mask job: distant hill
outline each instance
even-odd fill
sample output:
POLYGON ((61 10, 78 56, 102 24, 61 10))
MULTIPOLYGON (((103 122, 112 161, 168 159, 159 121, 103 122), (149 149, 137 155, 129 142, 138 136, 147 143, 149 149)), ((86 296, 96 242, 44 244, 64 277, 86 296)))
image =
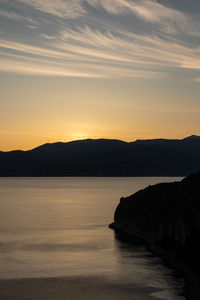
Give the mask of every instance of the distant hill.
POLYGON ((166 139, 138 140, 130 143, 118 140, 104 139, 94 139, 81 140, 64 143, 59 142, 50 144, 45 144, 28 151, 16 151, 4 152, 0 151, 0 176, 185 176, 189 174, 200 170, 200 136, 191 136, 181 140, 175 139, 174 140, 166 139))

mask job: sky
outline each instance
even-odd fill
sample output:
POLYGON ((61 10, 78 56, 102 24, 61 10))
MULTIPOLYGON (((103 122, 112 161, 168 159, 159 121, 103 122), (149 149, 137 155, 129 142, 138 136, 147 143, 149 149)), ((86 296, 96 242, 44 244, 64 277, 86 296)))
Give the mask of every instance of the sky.
POLYGON ((5 151, 20 149, 26 150, 48 142, 66 141, 89 138, 108 138, 132 141, 139 139, 162 138, 182 138, 194 134, 200 135, 200 1, 194 0, 58 0, 0 0, 0 150, 5 151))

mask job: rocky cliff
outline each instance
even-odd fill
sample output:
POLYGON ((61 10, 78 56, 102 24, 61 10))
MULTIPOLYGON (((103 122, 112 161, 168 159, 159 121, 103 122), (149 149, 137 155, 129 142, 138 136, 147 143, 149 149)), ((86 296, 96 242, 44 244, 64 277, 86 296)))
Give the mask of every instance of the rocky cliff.
POLYGON ((187 299, 200 299, 200 257, 199 259, 200 251, 200 173, 196 173, 186 178, 179 182, 169 183, 163 183, 148 187, 126 198, 121 198, 120 202, 115 212, 114 221, 110 226, 122 237, 129 240, 132 238, 138 237, 144 241, 147 245, 149 250, 164 257, 168 265, 181 272, 186 281, 186 291, 187 299))
POLYGON ((139 236, 145 240, 154 243, 164 244, 169 247, 178 247, 186 249, 197 248, 199 242, 200 244, 200 173, 196 173, 186 178, 179 182, 169 183, 163 183, 148 187, 128 197, 119 199, 121 200, 115 212, 114 218, 114 222, 109 226, 130 236, 139 236))

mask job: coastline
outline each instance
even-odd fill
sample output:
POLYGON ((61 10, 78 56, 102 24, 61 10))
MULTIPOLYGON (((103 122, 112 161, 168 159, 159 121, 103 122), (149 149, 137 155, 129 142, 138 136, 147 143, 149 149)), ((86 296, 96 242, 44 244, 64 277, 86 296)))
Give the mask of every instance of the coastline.
POLYGON ((196 173, 191 175, 179 182, 159 184, 145 188, 125 198, 122 197, 115 211, 114 220, 108 227, 113 229, 119 239, 133 243, 138 239, 145 244, 148 251, 157 256, 161 257, 165 265, 173 270, 185 280, 185 296, 187 300, 200 300, 200 274, 199 269, 200 265, 199 254, 199 238, 200 222, 198 217, 200 212, 199 193, 199 187, 200 173, 196 173))
POLYGON ((200 300, 200 278, 196 272, 191 265, 186 263, 187 262, 179 257, 178 253, 173 252, 165 249, 155 244, 155 240, 152 240, 149 235, 147 235, 137 232, 133 232, 131 233, 124 230, 115 222, 113 222, 107 226, 113 230, 116 235, 116 238, 123 242, 127 242, 134 245, 135 244, 141 243, 145 245, 147 250, 156 256, 161 258, 163 262, 168 268, 173 269, 176 273, 177 277, 183 279, 185 283, 185 289, 183 295, 186 300, 200 300))

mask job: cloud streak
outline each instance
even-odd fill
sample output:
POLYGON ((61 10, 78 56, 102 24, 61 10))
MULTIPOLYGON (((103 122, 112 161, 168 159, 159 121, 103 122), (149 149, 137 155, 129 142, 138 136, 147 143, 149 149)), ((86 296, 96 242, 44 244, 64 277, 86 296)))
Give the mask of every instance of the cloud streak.
MULTIPOLYGON (((175 66, 183 68, 200 69, 200 47, 192 47, 188 44, 181 42, 180 40, 168 37, 168 39, 159 37, 155 35, 153 36, 143 36, 129 32, 121 31, 117 34, 114 35, 111 31, 108 30, 104 32, 97 30, 92 30, 91 28, 85 27, 86 28, 81 28, 77 31, 61 31, 61 40, 66 41, 65 48, 69 49, 71 46, 75 52, 77 48, 69 43, 76 42, 80 45, 84 45, 86 49, 93 47, 92 53, 95 53, 97 48, 100 54, 104 49, 106 49, 108 54, 110 52, 114 54, 117 50, 118 57, 123 56, 124 61, 137 63, 140 64, 143 62, 143 66, 147 66, 150 64, 153 66, 158 65, 162 66, 171 62, 171 66, 175 66)), ((92 50, 87 50, 88 54, 92 50)))
POLYGON ((87 2, 94 6, 99 6, 103 7, 106 11, 112 14, 129 14, 131 13, 136 15, 140 18, 145 20, 149 22, 161 23, 165 19, 174 20, 178 18, 179 20, 183 18, 183 14, 178 11, 175 10, 162 5, 156 1, 148 0, 115 0, 111 1, 101 0, 87 0, 87 2))
MULTIPOLYGON (((183 40, 180 35, 176 35, 177 31, 186 33, 199 38, 198 28, 193 29, 199 20, 194 20, 189 27, 190 15, 162 5, 158 1, 148 0, 114 0, 110 1, 104 0, 46 0, 42 1, 36 0, 14 0, 19 5, 26 5, 31 9, 47 13, 60 19, 55 26, 52 18, 53 34, 44 26, 45 30, 39 32, 39 38, 29 42, 28 38, 23 42, 6 39, 0 39, 1 55, 8 65, 4 63, 0 70, 6 72, 48 75, 52 76, 103 77, 122 77, 155 78, 164 76, 173 70, 192 69, 200 72, 200 49, 197 43, 191 46, 190 41, 183 40), (87 20, 81 17, 85 15, 89 16, 89 10, 92 6, 97 12, 100 8, 110 14, 123 16, 125 14, 133 15, 146 22, 156 24, 151 31, 144 32, 140 34, 117 26, 113 26, 110 21, 105 25, 88 25, 87 20), (69 23, 65 19, 72 19, 69 23)), ((0 15, 7 18, 25 22, 25 26, 35 30, 42 23, 43 14, 39 23, 33 19, 31 15, 21 16, 17 12, 0 10, 0 15)))
POLYGON ((16 0, 19 2, 24 3, 36 9, 59 17, 68 18, 75 18, 87 13, 86 4, 98 8, 102 8, 109 13, 117 15, 124 14, 134 14, 143 19, 150 22, 161 23, 164 19, 181 21, 184 17, 184 14, 178 11, 160 4, 156 1, 148 0, 114 0, 110 1, 104 0, 45 0, 42 1, 38 0, 16 0))
POLYGON ((23 16, 15 12, 11 12, 4 10, 0 10, 0 16, 3 17, 8 18, 14 20, 23 20, 24 18, 23 16))
POLYGON ((180 31, 188 34, 194 36, 200 36, 198 28, 200 27, 200 21, 195 19, 190 15, 169 7, 165 6, 154 0, 115 0, 111 1, 101 0, 87 0, 88 4, 98 7, 103 7, 108 13, 118 15, 128 14, 128 15, 132 14, 136 16, 142 20, 149 23, 158 24, 161 26, 162 31, 167 32, 172 34, 176 33, 180 31))
POLYGON ((43 1, 37 0, 18 0, 19 2, 24 3, 32 7, 37 10, 53 15, 58 17, 65 18, 73 19, 78 17, 86 13, 86 10, 84 9, 83 2, 82 0, 66 0, 68 1, 62 0, 41 0, 43 1))
POLYGON ((157 36, 145 36, 123 31, 116 33, 106 30, 107 31, 94 30, 88 27, 84 27, 76 30, 69 30, 61 31, 58 37, 42 36, 45 42, 45 46, 41 47, 3 40, 0 40, 0 47, 4 50, 3 54, 5 63, 2 62, 1 71, 14 72, 45 75, 56 76, 99 77, 126 77, 151 78, 160 77, 171 70, 169 68, 200 70, 200 51, 199 47, 191 47, 178 40, 170 38, 167 40, 157 36), (15 63, 8 62, 11 56, 15 63), (22 67, 19 67, 20 62, 22 67))
MULTIPOLYGON (((198 29, 200 25, 200 21, 195 19, 190 15, 164 5, 155 0, 113 0, 111 1, 103 0, 42 0, 44 1, 37 0, 17 0, 17 1, 25 4, 35 9, 60 18, 73 19, 79 18, 89 13, 87 9, 88 5, 97 9, 104 9, 107 13, 115 15, 133 15, 146 22, 154 24, 159 24, 163 31, 173 34, 174 33, 180 32, 180 31, 193 36, 200 35, 198 29)), ((18 17, 13 14, 9 16, 11 18, 18 17)))
POLYGON ((78 70, 76 72, 75 68, 65 67, 66 68, 51 65, 49 64, 47 65, 39 63, 35 63, 14 60, 0 59, 0 71, 6 72, 10 72, 19 74, 30 75, 42 76, 51 77, 69 77, 90 78, 98 78, 105 77, 105 76, 95 73, 78 70))

